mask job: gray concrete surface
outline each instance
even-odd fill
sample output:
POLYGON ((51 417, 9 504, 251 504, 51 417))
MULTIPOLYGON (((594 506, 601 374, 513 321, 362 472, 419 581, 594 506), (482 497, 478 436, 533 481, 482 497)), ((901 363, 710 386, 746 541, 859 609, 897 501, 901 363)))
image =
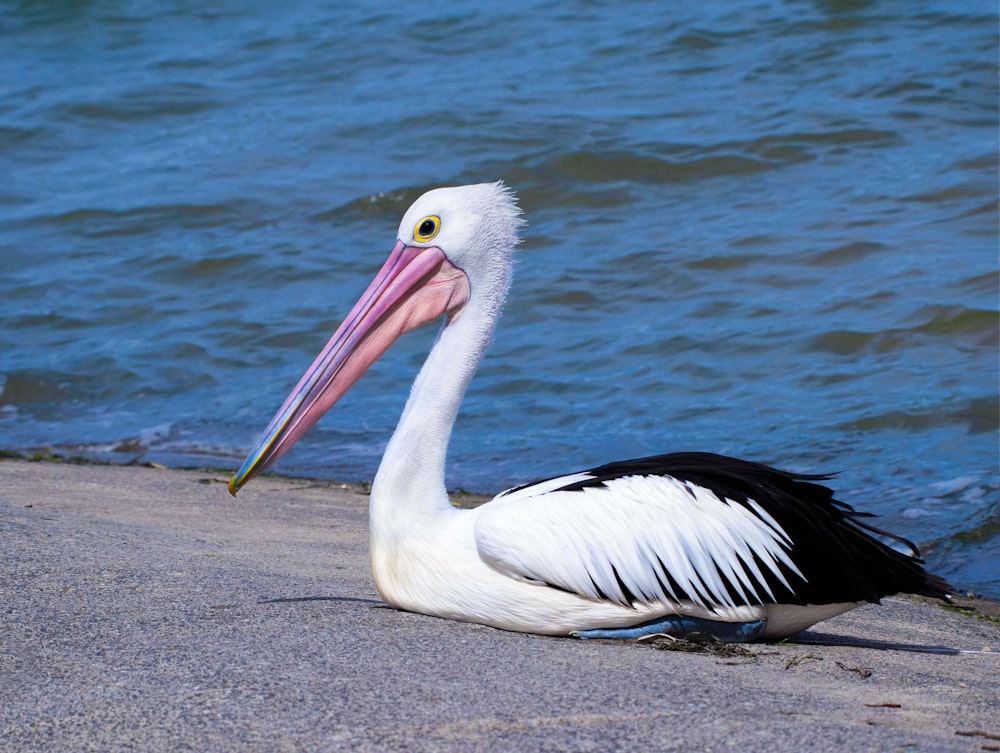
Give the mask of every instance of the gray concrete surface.
POLYGON ((0 462, 0 751, 19 751, 829 751, 975 751, 1000 749, 1000 625, 930 604, 896 598, 821 624, 792 644, 755 646, 753 656, 662 651, 653 645, 534 637, 396 611, 381 605, 368 575, 366 497, 356 490, 295 480, 257 479, 235 501, 226 494, 223 477, 215 473, 6 461, 0 462), (988 653, 951 653, 942 649, 964 649, 988 653))

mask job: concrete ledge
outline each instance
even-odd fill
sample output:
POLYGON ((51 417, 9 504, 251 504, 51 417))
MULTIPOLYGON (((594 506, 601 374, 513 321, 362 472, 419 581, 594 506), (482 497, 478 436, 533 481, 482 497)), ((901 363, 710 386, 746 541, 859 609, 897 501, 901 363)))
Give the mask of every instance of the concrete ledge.
POLYGON ((382 606, 369 578, 367 546, 367 498, 360 490, 296 480, 257 479, 233 501, 220 474, 128 467, 82 466, 9 460, 0 462, 0 742, 3 751, 692 751, 999 750, 1000 740, 1000 625, 928 603, 896 598, 820 624, 791 644, 754 646, 748 654, 664 651, 654 645, 535 637, 400 612, 382 606))

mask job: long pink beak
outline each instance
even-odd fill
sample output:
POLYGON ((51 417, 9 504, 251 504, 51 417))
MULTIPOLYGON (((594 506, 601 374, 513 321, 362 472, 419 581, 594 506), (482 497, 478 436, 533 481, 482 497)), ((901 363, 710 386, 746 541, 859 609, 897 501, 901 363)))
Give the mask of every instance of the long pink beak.
POLYGON ((399 240, 384 265, 347 317, 289 395, 227 486, 233 496, 251 478, 277 460, 321 418, 375 361, 403 334, 442 315, 457 316, 468 301, 470 289, 466 273, 451 264, 440 248, 407 246, 399 240))

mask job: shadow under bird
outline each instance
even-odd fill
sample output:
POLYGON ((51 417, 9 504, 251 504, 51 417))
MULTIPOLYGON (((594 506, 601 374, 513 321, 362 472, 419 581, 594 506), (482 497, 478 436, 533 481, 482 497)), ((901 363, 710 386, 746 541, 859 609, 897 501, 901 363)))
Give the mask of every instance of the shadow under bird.
POLYGON ((676 453, 617 462, 508 489, 477 509, 458 509, 450 503, 444 482, 447 445, 460 403, 490 341, 510 284, 513 256, 523 220, 512 192, 501 182, 429 190, 404 214, 391 255, 348 316, 284 402, 228 486, 232 494, 288 450, 403 333, 444 316, 444 324, 417 378, 370 490, 371 566, 377 590, 386 603, 401 609, 515 631, 586 638, 633 638, 660 633, 697 640, 751 641, 780 639, 855 607, 901 591, 946 599, 950 588, 942 579, 925 571, 915 545, 862 522, 868 516, 833 498, 822 477, 793 474, 760 464, 707 453, 676 453), (905 553, 882 542, 892 538, 905 553))

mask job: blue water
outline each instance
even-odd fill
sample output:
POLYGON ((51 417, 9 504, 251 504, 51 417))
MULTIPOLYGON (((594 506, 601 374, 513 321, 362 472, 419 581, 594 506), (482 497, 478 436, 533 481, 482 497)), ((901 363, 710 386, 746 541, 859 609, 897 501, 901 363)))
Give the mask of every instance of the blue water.
MULTIPOLYGON (((995 2, 707 2, 685 11, 663 3, 511 2, 478 5, 369 3, 356 8, 293 0, 282 3, 93 3, 0 3, 0 448, 11 451, 233 469, 391 248, 400 215, 428 187, 503 178, 519 192, 529 223, 506 313, 490 355, 470 391, 453 438, 448 485, 488 493, 532 478, 632 456, 678 450, 720 451, 803 471, 840 471, 840 498, 883 516, 884 525, 923 544, 931 566, 964 587, 1000 597, 1000 483, 998 421, 997 9, 995 2)), ((354 481, 370 479, 434 331, 424 330, 400 342, 278 467, 281 472, 354 481)))

